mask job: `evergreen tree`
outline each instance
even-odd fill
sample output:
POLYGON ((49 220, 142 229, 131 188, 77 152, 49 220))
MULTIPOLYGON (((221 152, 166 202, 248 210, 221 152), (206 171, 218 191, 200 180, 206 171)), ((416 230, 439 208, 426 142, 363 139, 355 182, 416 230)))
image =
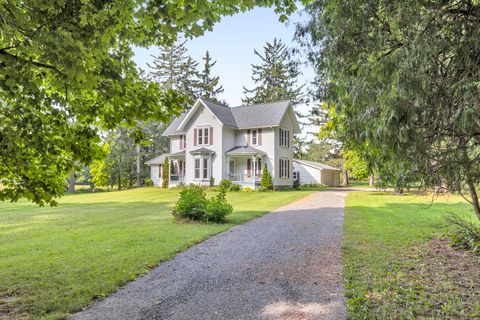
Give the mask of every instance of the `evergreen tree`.
POLYGON ((168 188, 169 180, 169 161, 166 157, 162 168, 162 188, 168 188))
POLYGON ((256 65, 252 63, 252 79, 256 86, 252 89, 243 88, 245 96, 241 101, 246 104, 252 104, 270 102, 281 100, 291 100, 294 106, 304 102, 303 87, 297 84, 300 73, 298 66, 298 62, 294 61, 285 44, 280 40, 274 39, 273 43, 267 42, 263 49, 264 51, 263 55, 256 50, 254 50, 255 55, 261 59, 261 64, 256 65))
POLYGON ((212 69, 215 65, 217 61, 213 61, 208 51, 206 51, 204 58, 203 56, 204 64, 203 69, 200 73, 199 96, 204 97, 213 101, 221 103, 218 98, 218 95, 224 91, 224 89, 219 83, 219 76, 212 76, 212 69))
POLYGON ((260 184, 261 186, 262 187, 268 190, 272 190, 273 189, 272 178, 265 162, 263 170, 260 184))
POLYGON ((199 76, 197 69, 198 63, 187 54, 187 49, 184 42, 178 44, 174 44, 170 46, 164 46, 160 47, 160 54, 157 56, 152 56, 154 59, 151 65, 147 64, 152 70, 150 73, 150 78, 158 82, 164 90, 172 89, 177 90, 189 97, 188 98, 191 105, 198 96, 199 76))

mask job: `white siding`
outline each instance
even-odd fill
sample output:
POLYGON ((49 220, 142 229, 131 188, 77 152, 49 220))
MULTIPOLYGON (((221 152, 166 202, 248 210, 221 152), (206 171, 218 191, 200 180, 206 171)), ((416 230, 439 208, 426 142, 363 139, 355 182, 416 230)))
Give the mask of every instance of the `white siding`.
POLYGON ((273 163, 274 170, 273 179, 273 184, 277 186, 293 186, 293 127, 291 119, 291 113, 287 112, 282 120, 280 125, 281 127, 290 131, 289 138, 289 148, 280 146, 279 128, 275 128, 275 140, 274 144, 275 150, 274 155, 275 155, 273 163), (279 158, 290 160, 290 178, 279 178, 280 173, 279 166, 279 158))
POLYGON ((304 165, 300 163, 296 162, 294 162, 294 171, 298 171, 300 175, 300 183, 301 185, 308 184, 320 184, 322 183, 321 178, 321 170, 310 166, 304 165))
MULTIPOLYGON (((185 183, 188 184, 194 182, 194 156, 189 153, 193 150, 203 147, 214 151, 215 155, 213 157, 211 165, 211 175, 215 180, 216 185, 221 180, 224 169, 223 165, 224 161, 222 142, 222 126, 211 111, 203 106, 200 106, 186 127, 186 153, 185 164, 186 168, 185 175, 185 183), (209 126, 213 127, 213 145, 194 145, 194 129, 203 126, 209 126)), ((209 184, 209 178, 208 181, 202 181, 201 184, 209 184)))
POLYGON ((161 186, 162 184, 162 179, 160 176, 160 172, 162 168, 163 167, 157 164, 153 164, 155 165, 151 165, 151 179, 154 185, 157 186, 161 186))

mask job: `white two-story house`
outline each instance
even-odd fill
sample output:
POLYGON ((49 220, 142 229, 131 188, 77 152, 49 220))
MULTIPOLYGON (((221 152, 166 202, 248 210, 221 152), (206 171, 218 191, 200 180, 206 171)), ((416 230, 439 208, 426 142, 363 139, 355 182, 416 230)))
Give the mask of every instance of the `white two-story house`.
POLYGON ((232 108, 214 103, 202 98, 196 101, 192 108, 173 120, 162 135, 170 138, 170 152, 159 156, 147 162, 151 167, 151 176, 154 184, 160 186, 162 182, 162 167, 166 158, 169 162, 169 187, 175 186, 181 182, 188 184, 193 183, 203 185, 210 185, 212 177, 216 185, 223 179, 227 179, 245 187, 258 188, 265 163, 272 176, 272 181, 275 188, 287 188, 293 186, 293 135, 301 131, 294 111, 289 101, 285 101, 237 107, 232 108))
POLYGON ((340 170, 321 163, 293 159, 293 135, 301 132, 294 110, 289 101, 283 101, 230 108, 201 98, 196 101, 191 109, 185 112, 171 122, 163 134, 170 138, 170 151, 146 162, 151 166, 151 178, 155 186, 162 186, 162 168, 166 158, 169 163, 169 186, 173 187, 182 182, 186 184, 193 183, 208 186, 212 181, 217 185, 223 178, 245 187, 258 188, 265 163, 272 176, 273 185, 277 189, 292 187, 295 178, 302 184, 319 184, 337 187, 340 183, 340 170))

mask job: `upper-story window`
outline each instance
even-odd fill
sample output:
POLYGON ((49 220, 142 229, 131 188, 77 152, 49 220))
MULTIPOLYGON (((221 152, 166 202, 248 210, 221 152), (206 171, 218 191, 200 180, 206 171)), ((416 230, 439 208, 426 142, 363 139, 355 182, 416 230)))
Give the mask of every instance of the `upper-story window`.
POLYGON ((179 144, 180 150, 182 150, 186 148, 186 136, 184 135, 180 135, 180 139, 179 144))
POLYGON ((210 143, 210 127, 206 127, 202 128, 198 128, 197 131, 197 144, 200 145, 209 145, 210 143))
POLYGON ((258 130, 256 129, 252 129, 251 132, 251 144, 253 145, 257 145, 258 141, 258 130))
POLYGON ((289 143, 290 139, 289 130, 281 128, 279 128, 279 133, 280 137, 279 142, 280 140, 280 146, 287 147, 287 148, 289 147, 289 143))

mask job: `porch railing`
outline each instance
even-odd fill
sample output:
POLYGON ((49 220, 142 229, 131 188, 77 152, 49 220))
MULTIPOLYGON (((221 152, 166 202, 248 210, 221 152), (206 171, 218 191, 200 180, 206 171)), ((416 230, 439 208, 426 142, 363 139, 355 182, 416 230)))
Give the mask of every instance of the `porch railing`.
POLYGON ((255 180, 256 181, 261 179, 262 174, 258 173, 254 175, 254 174, 235 173, 231 173, 229 174, 228 175, 228 179, 235 182, 251 181, 255 180))

